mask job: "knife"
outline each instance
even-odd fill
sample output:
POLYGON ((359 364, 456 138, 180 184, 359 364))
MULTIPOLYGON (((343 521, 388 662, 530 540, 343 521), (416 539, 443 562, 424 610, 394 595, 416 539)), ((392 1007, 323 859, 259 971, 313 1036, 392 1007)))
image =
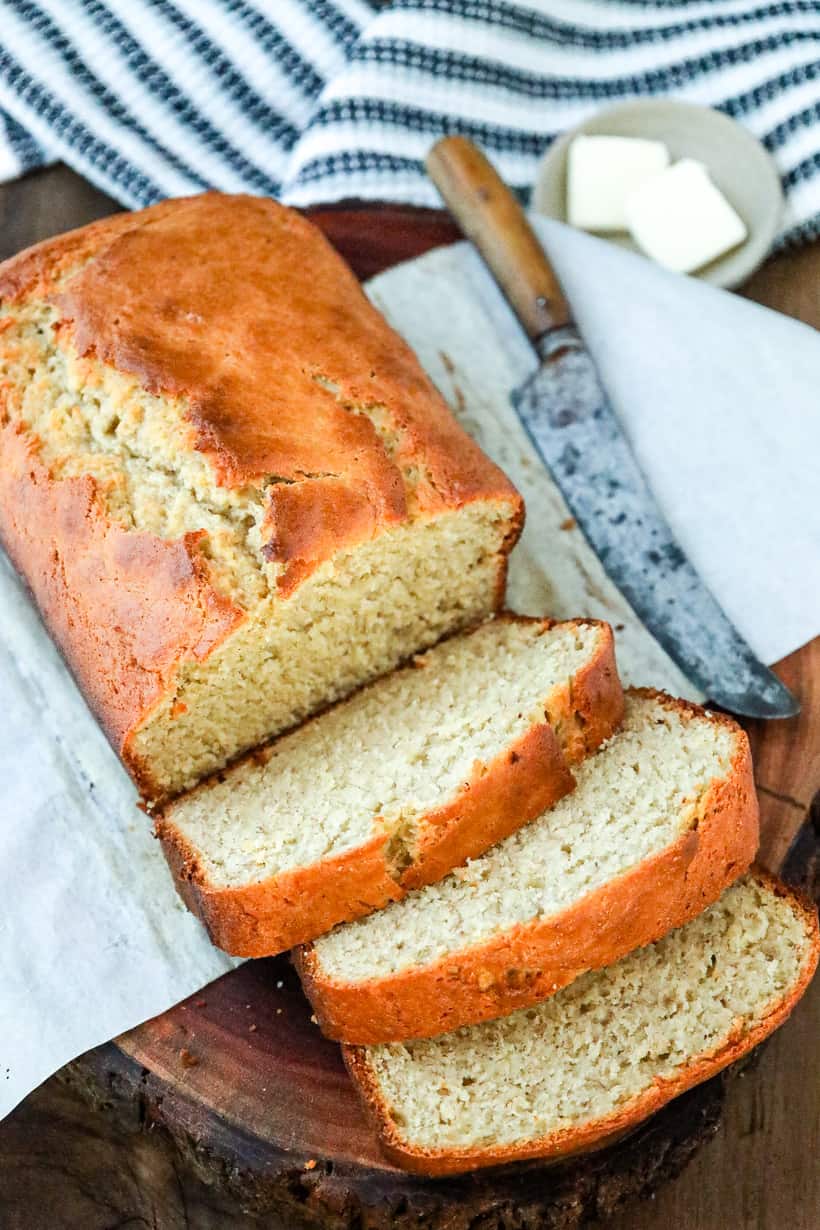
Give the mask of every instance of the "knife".
POLYGON ((557 278, 520 205, 480 150, 465 138, 456 136, 441 139, 427 156, 427 169, 455 220, 479 250, 538 355, 538 369, 511 396, 513 407, 602 565, 647 628, 689 678, 717 705, 735 714, 758 718, 785 718, 799 713, 799 703, 773 672, 760 662, 728 619, 675 540, 634 457, 625 434, 603 388, 557 278))

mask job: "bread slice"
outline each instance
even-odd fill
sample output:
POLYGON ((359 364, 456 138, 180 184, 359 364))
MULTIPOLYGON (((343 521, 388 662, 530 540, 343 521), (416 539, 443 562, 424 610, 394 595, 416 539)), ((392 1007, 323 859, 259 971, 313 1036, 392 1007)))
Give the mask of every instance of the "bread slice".
POLYGON ((410 889, 437 879, 535 816, 574 786, 570 767, 612 734, 623 716, 623 697, 615 666, 612 634, 608 625, 589 621, 562 623, 508 616, 488 621, 469 634, 454 637, 241 762, 172 804, 157 820, 157 829, 182 897, 204 921, 214 942, 231 953, 252 957, 276 953, 402 897, 410 889))
POLYGON ((747 735, 731 720, 652 691, 628 693, 624 725, 601 750, 576 768, 577 789, 537 819, 467 865, 372 917, 335 929, 297 957, 303 981, 324 1031, 333 1038, 356 1043, 373 1043, 429 1036, 507 1013, 547 997, 589 969, 605 966, 694 917, 751 864, 758 845, 758 811, 747 735))
POLYGON ((439 1175, 521 1159, 559 1156, 601 1145, 634 1126, 680 1093, 710 1077, 748 1052, 786 1019, 807 986, 816 967, 820 945, 816 910, 763 872, 738 880, 702 915, 648 947, 632 953, 613 966, 587 974, 536 1007, 432 1039, 366 1048, 345 1047, 345 1059, 390 1159, 422 1174, 439 1175))

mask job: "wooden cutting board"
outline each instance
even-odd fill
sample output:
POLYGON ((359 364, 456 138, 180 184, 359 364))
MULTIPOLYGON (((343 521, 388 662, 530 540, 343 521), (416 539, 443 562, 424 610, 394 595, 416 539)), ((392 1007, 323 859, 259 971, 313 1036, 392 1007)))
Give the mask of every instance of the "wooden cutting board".
MULTIPOLYGON (((675 1174, 719 1124, 725 1083, 721 1077, 677 1100, 636 1132, 605 1151, 556 1166, 531 1163, 433 1183, 402 1174, 383 1159, 343 1069, 338 1048, 321 1037, 286 958, 248 963, 185 1003, 71 1065, 71 1078, 109 1111, 136 1109, 142 1125, 166 1131, 183 1163, 235 1200, 237 1209, 253 1210, 253 1225, 353 1227, 433 1227, 445 1230, 575 1226, 591 1214, 608 1214, 633 1195, 654 1190, 662 1180, 675 1174)), ((808 826, 794 845, 820 781, 820 638, 779 665, 778 672, 803 701, 802 715, 786 723, 748 725, 755 749, 763 822, 762 861, 780 870, 791 849, 790 872, 806 881, 817 861, 818 844, 808 826)), ((458 237, 448 218, 437 212, 386 206, 312 211, 314 218, 362 279, 458 237)), ((748 289, 754 297, 820 326, 816 288, 820 274, 819 248, 772 262, 748 289)), ((58 199, 59 212, 7 209, 3 245, 8 251, 107 211, 96 194, 75 192, 58 199)))

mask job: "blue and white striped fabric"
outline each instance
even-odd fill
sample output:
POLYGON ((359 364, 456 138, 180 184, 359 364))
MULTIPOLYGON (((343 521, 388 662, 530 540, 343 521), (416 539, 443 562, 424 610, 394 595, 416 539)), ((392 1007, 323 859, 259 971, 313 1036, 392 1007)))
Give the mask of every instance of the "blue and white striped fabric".
POLYGON ((760 136, 779 165, 788 200, 782 243, 820 236, 820 0, 518 0, 400 0, 387 6, 353 0, 0 0, 0 178, 9 178, 51 159, 61 159, 128 206, 212 187, 270 194, 299 205, 358 198, 436 205, 438 196, 423 172, 423 156, 437 135, 462 131, 477 140, 525 197, 538 159, 556 134, 608 103, 660 93, 720 107, 760 136))

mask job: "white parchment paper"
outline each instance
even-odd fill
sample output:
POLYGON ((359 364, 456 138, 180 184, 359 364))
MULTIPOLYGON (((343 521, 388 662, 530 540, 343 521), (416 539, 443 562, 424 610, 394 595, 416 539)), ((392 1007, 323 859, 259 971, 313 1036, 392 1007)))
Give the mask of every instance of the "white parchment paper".
MULTIPOLYGON (((799 322, 693 279, 666 272, 634 254, 555 222, 538 219, 535 224, 558 272, 610 396, 677 539, 736 626, 764 662, 773 663, 820 633, 820 504, 812 472, 820 445, 820 334, 799 322)), ((569 516, 509 405, 507 395, 533 368, 536 359, 478 256, 466 244, 439 250, 371 282, 372 297, 413 346, 465 425, 512 477, 526 498, 528 513, 522 556, 515 561, 513 599, 519 596, 525 561, 537 561, 556 592, 555 613, 614 614, 623 608, 590 552, 568 546, 554 531, 569 516), (450 373, 445 353, 458 371, 450 373), (595 580, 584 588, 584 573, 595 580)), ((631 638, 621 651, 624 665, 633 667, 631 638)))
MULTIPOLYGON (((662 273, 639 258, 553 224, 543 232, 614 400, 676 533, 726 609, 761 656, 771 662, 820 632, 820 529, 815 475, 820 446, 820 340, 810 329, 695 282, 662 273)), ((148 819, 137 810, 132 787, 87 709, 9 564, 0 557, 0 1116, 71 1058, 162 1011, 232 968, 177 899, 148 819)), ((601 615, 619 626, 619 661, 625 678, 697 695, 635 618, 576 529, 562 529, 569 514, 509 407, 507 393, 530 369, 534 359, 475 255, 461 244, 391 271, 371 283, 372 297, 410 341, 466 427, 511 475, 528 502, 528 524, 510 570, 510 604, 533 613, 601 615)))

